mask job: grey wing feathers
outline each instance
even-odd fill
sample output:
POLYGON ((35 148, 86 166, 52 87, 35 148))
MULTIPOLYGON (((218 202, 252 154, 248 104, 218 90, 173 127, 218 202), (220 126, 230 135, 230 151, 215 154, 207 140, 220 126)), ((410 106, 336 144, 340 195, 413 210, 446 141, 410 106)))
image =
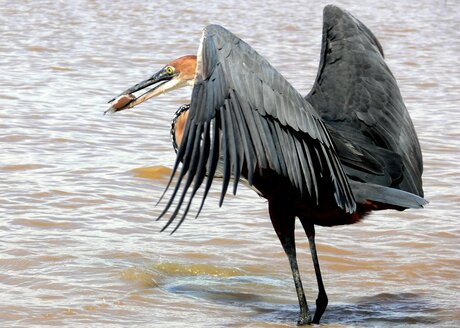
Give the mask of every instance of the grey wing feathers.
POLYGON ((254 175, 265 169, 274 171, 278 174, 287 177, 302 195, 307 195, 317 202, 323 197, 334 197, 338 207, 349 213, 354 212, 356 206, 348 180, 335 153, 328 131, 313 108, 270 64, 246 43, 222 27, 215 25, 211 25, 205 28, 198 54, 197 70, 188 119, 185 129, 183 140, 178 152, 174 172, 182 161, 182 168, 177 180, 175 188, 161 218, 171 206, 176 195, 180 194, 176 208, 165 228, 170 224, 179 213, 179 209, 183 204, 187 204, 178 225, 182 222, 189 209, 191 201, 201 184, 205 182, 202 206, 213 180, 217 167, 223 172, 222 183, 221 204, 232 179, 234 194, 240 177, 246 178, 249 185, 253 184, 254 175), (189 198, 185 200, 186 194, 190 187, 189 198), (322 195, 321 192, 329 192, 331 195, 322 195), (329 187, 321 189, 320 183, 329 187))
POLYGON ((423 168, 421 149, 411 119, 402 99, 396 80, 385 63, 381 45, 369 29, 349 13, 334 6, 327 6, 324 10, 324 19, 322 49, 318 73, 314 86, 306 98, 318 112, 333 135, 334 143, 343 145, 336 148, 348 177, 364 182, 369 182, 400 189, 423 197, 423 193, 421 177, 423 168), (357 156, 348 156, 352 151, 357 156))

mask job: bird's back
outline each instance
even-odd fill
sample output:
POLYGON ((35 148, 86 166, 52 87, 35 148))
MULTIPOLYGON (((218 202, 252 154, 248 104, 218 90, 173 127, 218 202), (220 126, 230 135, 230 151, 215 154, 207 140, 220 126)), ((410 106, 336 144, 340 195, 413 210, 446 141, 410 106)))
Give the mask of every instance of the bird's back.
POLYGON ((306 98, 318 112, 331 133, 338 155, 347 174, 351 180, 399 189, 423 197, 423 193, 421 176, 423 169, 421 150, 413 124, 405 106, 396 81, 385 62, 381 45, 369 29, 349 13, 334 6, 327 6, 324 10, 324 19, 322 49, 318 74, 314 86, 306 98))

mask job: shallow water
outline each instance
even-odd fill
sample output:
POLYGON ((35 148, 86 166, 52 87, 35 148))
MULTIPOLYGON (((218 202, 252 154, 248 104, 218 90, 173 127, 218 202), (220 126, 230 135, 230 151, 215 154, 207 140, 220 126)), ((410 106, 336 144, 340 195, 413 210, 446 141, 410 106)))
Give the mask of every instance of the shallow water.
MULTIPOLYGON (((0 326, 61 326, 218 327, 295 327, 298 307, 288 264, 269 221, 265 201, 243 186, 219 208, 216 187, 199 219, 189 218, 174 236, 159 232, 165 222, 154 220, 162 206, 154 207, 165 186, 175 157, 169 139, 169 121, 179 105, 188 101, 190 89, 169 94, 131 110, 112 116, 102 116, 109 98, 150 75, 172 58, 196 52, 203 27, 210 22, 224 25, 256 48, 301 92, 306 95, 316 75, 320 49, 323 2, 294 2, 218 1, 207 4, 194 0, 182 3, 159 0, 146 2, 122 1, 37 1, 1 2, 0 29, 0 231, 0 326)), ((425 160, 424 187, 429 204, 424 210, 376 213, 354 226, 317 229, 318 250, 330 302, 322 321, 324 327, 401 327, 411 324, 430 327, 460 327, 459 289, 460 275, 459 227, 460 205, 459 185, 460 141, 459 89, 460 13, 455 1, 388 1, 377 4, 368 0, 335 2, 362 20, 377 35, 384 48, 389 65, 397 79, 419 135, 425 160)), ((309 303, 314 307, 316 285, 306 239, 298 229, 300 266, 309 303)))

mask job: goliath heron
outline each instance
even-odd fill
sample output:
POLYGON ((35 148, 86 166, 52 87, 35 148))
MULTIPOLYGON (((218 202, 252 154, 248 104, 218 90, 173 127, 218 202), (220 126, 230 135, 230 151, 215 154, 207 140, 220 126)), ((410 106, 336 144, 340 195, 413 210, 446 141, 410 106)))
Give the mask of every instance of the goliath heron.
POLYGON ((304 98, 268 62, 246 43, 224 28, 216 25, 207 26, 204 30, 197 55, 185 56, 172 61, 150 78, 126 90, 115 101, 109 111, 114 112, 135 106, 162 93, 187 85, 193 86, 190 105, 181 106, 174 117, 171 130, 177 157, 168 189, 178 168, 182 164, 173 193, 160 217, 172 206, 174 197, 180 198, 165 228, 179 215, 180 219, 174 231, 183 221, 189 210, 191 202, 200 186, 205 182, 200 212, 214 178, 218 176, 222 178, 221 204, 232 179, 234 193, 239 182, 243 181, 268 200, 270 218, 290 263, 300 307, 299 324, 318 323, 327 306, 328 300, 321 276, 315 244, 315 225, 332 226, 358 222, 372 210, 418 208, 424 205, 421 175, 423 170, 420 146, 409 114, 404 104, 394 77, 385 63, 381 45, 369 29, 349 13, 334 6, 324 8, 324 21, 321 56, 317 78, 309 94, 304 98), (315 315, 311 318, 303 289, 296 258, 294 227, 295 217, 299 218, 308 238, 318 286, 315 315), (152 89, 137 97, 132 94, 153 85, 152 89))

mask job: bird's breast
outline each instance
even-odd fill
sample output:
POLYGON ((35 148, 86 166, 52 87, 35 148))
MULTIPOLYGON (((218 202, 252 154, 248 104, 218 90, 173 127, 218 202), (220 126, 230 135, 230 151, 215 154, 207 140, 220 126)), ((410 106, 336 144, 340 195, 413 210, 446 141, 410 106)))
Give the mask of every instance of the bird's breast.
POLYGON ((186 104, 179 107, 179 109, 175 113, 171 125, 171 137, 175 151, 177 152, 178 148, 181 144, 189 112, 190 104, 186 104))

